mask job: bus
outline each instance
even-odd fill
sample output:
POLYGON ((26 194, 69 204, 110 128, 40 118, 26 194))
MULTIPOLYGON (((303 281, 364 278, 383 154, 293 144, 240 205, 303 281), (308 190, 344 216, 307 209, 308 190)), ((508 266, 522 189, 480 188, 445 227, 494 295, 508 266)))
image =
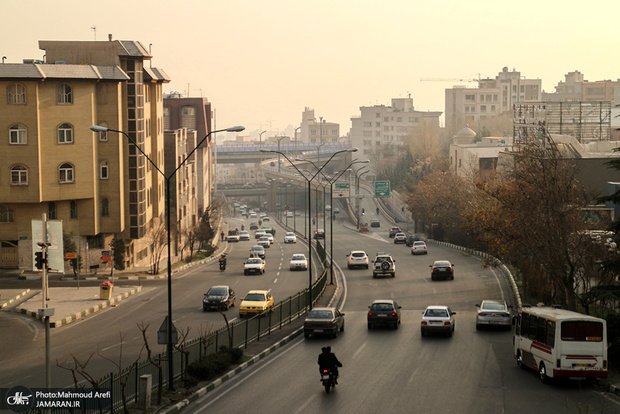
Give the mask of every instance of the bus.
POLYGON ((571 311, 548 307, 526 307, 521 309, 515 319, 515 333, 513 337, 514 355, 518 366, 525 368, 531 368, 538 371, 540 379, 543 383, 548 383, 550 379, 560 377, 580 379, 589 378, 607 378, 608 374, 607 345, 607 329, 605 320, 571 311))

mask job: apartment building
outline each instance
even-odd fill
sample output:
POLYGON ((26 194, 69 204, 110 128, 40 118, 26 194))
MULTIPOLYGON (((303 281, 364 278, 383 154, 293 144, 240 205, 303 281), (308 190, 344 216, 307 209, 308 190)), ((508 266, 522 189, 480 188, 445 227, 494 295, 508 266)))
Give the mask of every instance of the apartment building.
POLYGON ((542 100, 546 102, 569 101, 582 101, 586 102, 599 101, 609 101, 616 105, 620 104, 620 79, 614 81, 610 80, 592 81, 585 80, 583 74, 578 71, 575 71, 565 74, 565 80, 558 83, 555 87, 555 92, 551 93, 542 92, 542 100))
POLYGON ((318 121, 315 117, 315 110, 307 107, 302 114, 302 121, 300 129, 300 141, 306 143, 314 143, 318 144, 326 142, 338 142, 340 135, 340 131, 339 124, 335 123, 329 122, 320 117, 318 121))
POLYGON ((0 238, 2 242, 0 266, 32 269, 32 248, 31 219, 41 219, 43 212, 50 219, 62 220, 64 233, 72 235, 83 249, 78 252, 86 262, 100 263, 101 250, 109 250, 109 242, 114 237, 125 238, 127 246, 126 264, 130 267, 149 255, 148 245, 139 243, 158 218, 164 214, 164 180, 124 135, 115 133, 94 133, 89 128, 92 124, 126 132, 154 162, 163 166, 163 111, 162 84, 170 80, 162 70, 144 66, 151 56, 141 43, 134 41, 114 41, 110 38, 107 42, 40 41, 39 46, 45 53, 45 61, 27 60, 23 63, 5 63, 0 66, 0 84, 7 97, 0 101, 0 145, 3 156, 0 160, 0 238))
POLYGON ((411 133, 412 129, 425 124, 439 127, 439 118, 443 112, 435 111, 418 111, 414 109, 412 97, 406 98, 392 98, 391 106, 377 105, 366 107, 360 107, 360 115, 351 118, 352 126, 349 134, 352 147, 359 150, 353 154, 354 159, 370 159, 383 145, 405 145, 407 136, 411 133))
POLYGON ((196 145, 200 144, 195 153, 195 164, 197 179, 197 207, 199 217, 211 205, 215 182, 215 166, 214 161, 215 135, 208 135, 212 130, 212 105, 206 98, 190 97, 183 98, 179 93, 173 93, 164 96, 164 131, 174 131, 184 128, 196 132, 196 145))
POLYGON ((510 71, 505 66, 494 79, 479 79, 477 88, 468 88, 461 86, 457 86, 445 90, 445 126, 448 131, 456 131, 466 124, 475 125, 484 120, 512 110, 513 104, 523 102, 540 102, 542 95, 542 81, 538 79, 529 79, 522 77, 521 73, 514 70, 510 71))

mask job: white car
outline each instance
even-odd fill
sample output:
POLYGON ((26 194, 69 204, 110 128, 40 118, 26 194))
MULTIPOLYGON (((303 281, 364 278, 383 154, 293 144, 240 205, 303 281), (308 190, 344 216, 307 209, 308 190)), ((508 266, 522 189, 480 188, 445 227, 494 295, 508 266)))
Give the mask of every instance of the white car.
POLYGON ((249 257, 244 264, 244 275, 253 274, 263 274, 265 271, 265 267, 266 265, 264 260, 259 257, 249 257))
POLYGON ((258 229, 260 230, 256 230, 255 235, 255 239, 259 239, 264 236, 266 235, 266 231, 262 229, 258 229))
POLYGON ((266 235, 259 238, 257 244, 258 242, 258 245, 262 246, 265 248, 269 248, 271 244, 268 237, 266 235))
POLYGON ((433 305, 435 306, 428 306, 424 312, 421 324, 421 335, 424 336, 429 333, 444 333, 452 336, 455 329, 455 320, 454 316, 457 312, 453 312, 448 306, 433 305))
POLYGON ((264 222, 270 221, 270 217, 266 216, 265 215, 262 219, 263 223, 264 222))
POLYGON ((369 259, 367 255, 364 251, 351 251, 347 256, 348 260, 347 261, 347 269, 351 269, 355 267, 362 267, 368 270, 369 264, 369 259))
POLYGON ((428 254, 427 244, 423 241, 415 241, 412 246, 411 249, 411 253, 412 255, 423 254, 428 254))
POLYGON ((308 262, 307 259, 304 254, 294 254, 290 260, 290 270, 307 270, 308 266, 308 262))
POLYGON ((284 243, 296 243, 296 237, 295 233, 291 232, 287 232, 284 237, 284 243))
POLYGON ((265 236, 266 237, 269 239, 270 244, 273 244, 274 242, 274 236, 270 233, 266 233, 265 236))
POLYGON ((476 305, 478 309, 476 317, 476 329, 479 329, 483 326, 500 326, 510 330, 512 321, 509 308, 505 301, 491 300, 483 300, 481 303, 476 305))
POLYGON ((249 233, 250 232, 245 231, 241 231, 239 236, 241 241, 249 241, 251 237, 249 233))

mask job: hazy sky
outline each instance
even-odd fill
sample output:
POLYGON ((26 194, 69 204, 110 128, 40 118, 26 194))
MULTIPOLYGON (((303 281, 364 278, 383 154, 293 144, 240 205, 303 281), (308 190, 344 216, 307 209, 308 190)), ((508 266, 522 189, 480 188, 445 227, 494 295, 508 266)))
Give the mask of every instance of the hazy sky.
POLYGON ((340 123, 342 135, 351 128, 350 116, 359 114, 359 107, 380 104, 390 105, 390 98, 412 96, 416 110, 444 111, 445 88, 453 87, 454 82, 421 82, 420 78, 459 78, 494 77, 505 66, 520 71, 524 77, 542 79, 543 89, 549 92, 570 71, 579 70, 590 81, 620 78, 618 20, 620 16, 620 0, 581 1, 523 0, 516 2, 481 0, 313 0, 108 0, 104 2, 77 0, 1 0, 4 19, 0 29, 0 56, 6 56, 6 62, 20 62, 25 58, 42 58, 43 52, 38 49, 38 40, 95 40, 105 41, 110 32, 116 40, 138 40, 148 47, 152 44, 153 66, 164 69, 172 80, 163 91, 207 97, 215 106, 218 129, 243 124, 248 132, 265 130, 282 133, 288 125, 299 126, 303 109, 308 106, 327 121, 340 123))

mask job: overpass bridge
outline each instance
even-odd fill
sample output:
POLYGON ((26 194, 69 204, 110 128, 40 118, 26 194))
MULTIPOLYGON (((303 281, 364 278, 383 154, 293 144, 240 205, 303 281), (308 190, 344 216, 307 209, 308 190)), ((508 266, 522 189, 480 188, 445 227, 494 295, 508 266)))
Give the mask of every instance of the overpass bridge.
POLYGON ((258 144, 248 144, 216 145, 216 163, 221 164, 244 163, 258 163, 263 160, 271 158, 276 158, 278 154, 271 154, 260 152, 261 149, 271 151, 279 151, 285 154, 292 159, 300 157, 317 157, 320 153, 320 159, 326 160, 335 152, 351 148, 351 142, 346 142, 324 143, 318 145, 313 143, 307 143, 296 142, 292 143, 282 144, 263 143, 262 145, 258 144))

